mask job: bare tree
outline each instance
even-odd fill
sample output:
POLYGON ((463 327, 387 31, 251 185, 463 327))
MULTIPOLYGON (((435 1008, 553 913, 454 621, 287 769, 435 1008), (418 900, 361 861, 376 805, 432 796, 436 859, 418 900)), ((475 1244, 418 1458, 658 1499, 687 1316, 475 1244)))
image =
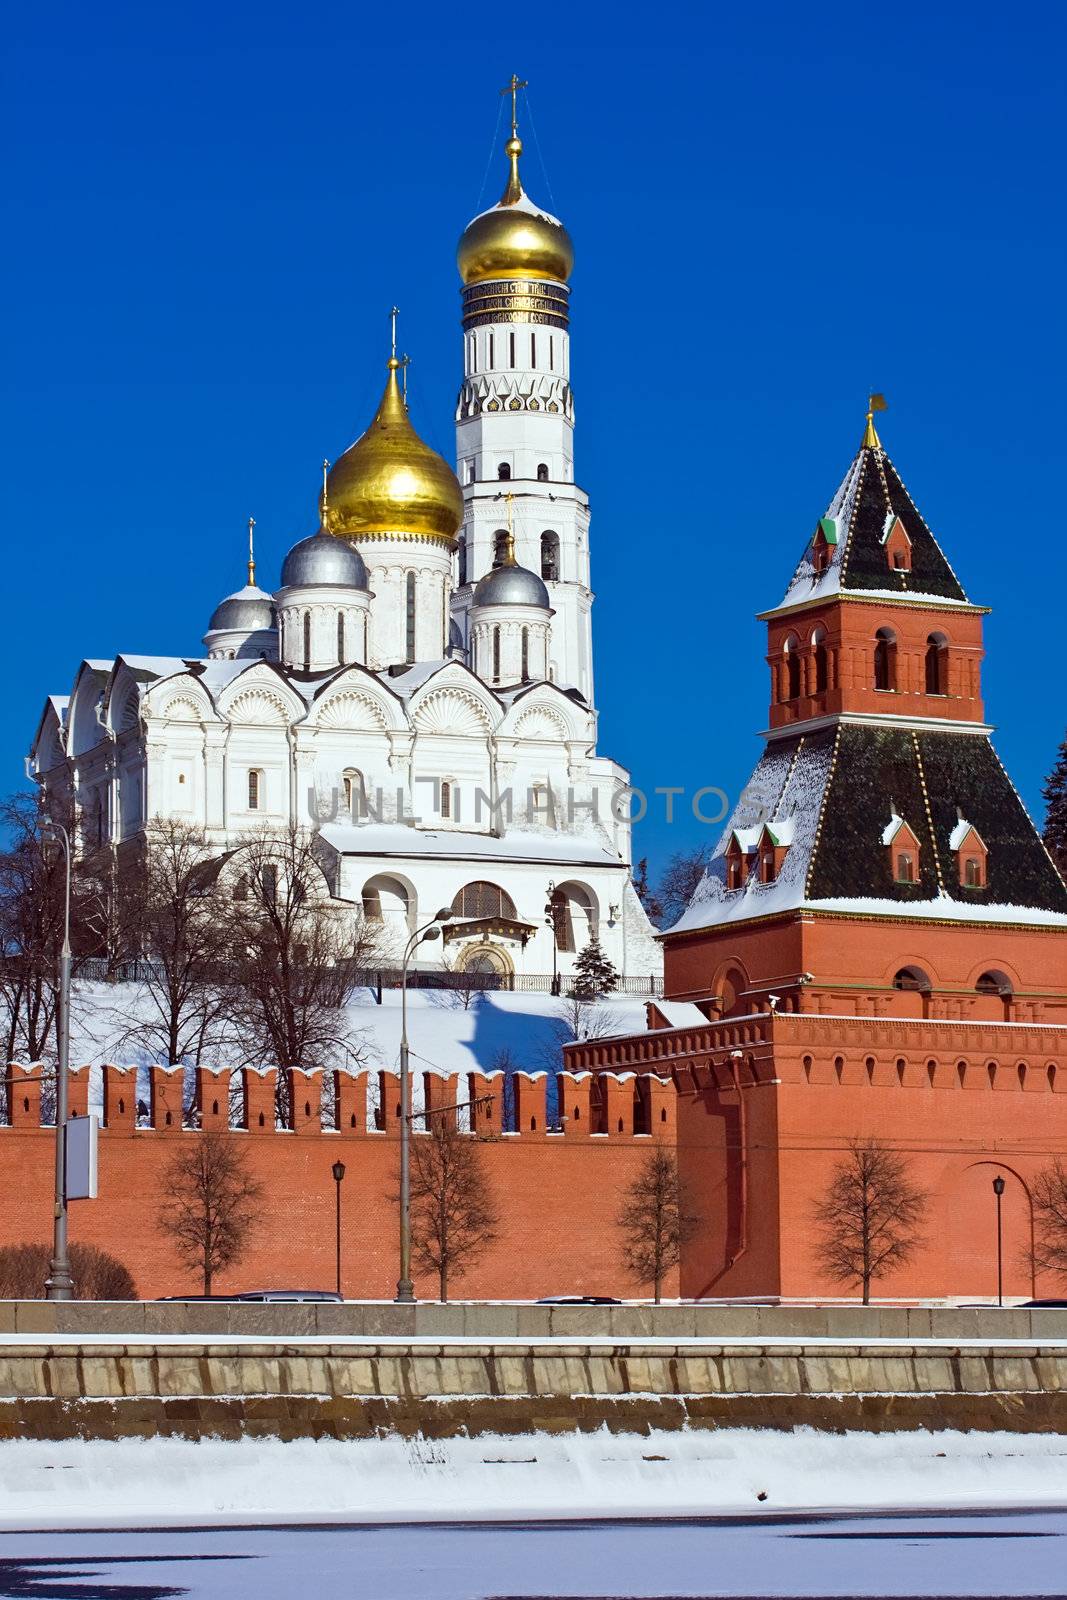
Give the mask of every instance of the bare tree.
POLYGON ((635 865, 632 876, 633 887, 652 924, 659 926, 663 916, 663 908, 658 896, 649 882, 647 857, 642 857, 635 865))
MULTIPOLYGON (((81 1300, 137 1300, 138 1294, 132 1276, 124 1264, 108 1252, 92 1245, 76 1242, 68 1246, 75 1297, 81 1300)), ((0 1299, 44 1299, 52 1258, 52 1247, 41 1242, 0 1246, 0 1299)))
POLYGON ((497 1238, 498 1213, 490 1192, 478 1141, 473 1136, 459 1132, 448 1114, 429 1115, 430 1131, 413 1137, 411 1147, 411 1233, 414 1258, 419 1267, 438 1274, 440 1301, 447 1302, 449 1281, 464 1275, 478 1255, 497 1238))
POLYGON ((442 964, 448 976, 442 987, 430 987, 425 992, 431 1004, 441 1007, 468 1010, 483 999, 488 990, 498 987, 499 981, 496 974, 476 965, 461 965, 445 951, 442 955, 442 964))
POLYGON ((214 1276, 237 1259, 251 1231, 261 1220, 262 1188, 249 1173, 246 1149, 237 1138, 221 1133, 209 1132, 186 1136, 162 1175, 158 1226, 168 1236, 183 1263, 201 1274, 204 1294, 211 1294, 214 1276))
MULTIPOLYGON (((0 802, 0 831, 8 842, 0 857, 0 1004, 2 1008, 5 1063, 22 1053, 32 1061, 54 1059, 58 961, 64 921, 65 867, 62 850, 41 838, 42 804, 38 796, 18 793, 0 802)), ((76 860, 72 877, 71 929, 74 973, 101 945, 101 886, 93 857, 76 860)), ((56 797, 52 801, 51 814, 76 837, 74 808, 56 797)))
POLYGON ((573 1042, 595 1041, 621 1032, 625 1026, 618 1011, 587 994, 572 992, 560 998, 546 1035, 540 1040, 538 1053, 542 1067, 551 1072, 558 1072, 563 1066, 563 1046, 573 1042))
POLYGON ((671 927, 687 908, 704 875, 713 853, 710 846, 702 845, 672 855, 661 875, 655 896, 660 912, 660 927, 671 927))
MULTIPOLYGON (((345 1009, 369 969, 379 962, 381 930, 355 907, 342 907, 330 898, 315 833, 302 827, 256 833, 228 862, 234 929, 231 953, 233 981, 227 1000, 248 1061, 285 1068, 336 1066, 339 1057, 358 1062, 366 1056, 366 1039, 352 1028, 345 1009)), ((279 1073, 280 1113, 287 1120, 284 1070, 279 1073)))
POLYGON ((1031 1194, 1034 1222, 1034 1243, 1032 1253, 1033 1272, 1043 1272, 1067 1279, 1067 1169, 1058 1157, 1053 1162, 1039 1171, 1032 1183, 1031 1194))
POLYGON ((655 1302, 660 1304, 663 1279, 680 1262, 682 1247, 692 1236, 698 1224, 698 1218, 688 1212, 686 1195, 674 1155, 665 1147, 657 1147, 647 1154, 636 1178, 626 1191, 616 1223, 623 1232, 622 1257, 627 1270, 638 1283, 653 1285, 655 1302))
POLYGON ((846 1157, 835 1166, 828 1194, 811 1208, 821 1236, 816 1248, 821 1267, 837 1282, 862 1286, 863 1304, 869 1304, 872 1281, 908 1263, 923 1242, 923 1227, 929 1195, 910 1181, 906 1159, 874 1138, 850 1141, 846 1157))
MULTIPOLYGON (((171 1064, 200 1063, 206 1050, 221 1044, 225 1038, 226 994, 221 972, 227 959, 227 907, 219 885, 221 858, 212 859, 203 829, 175 818, 155 818, 147 826, 142 849, 122 867, 118 878, 119 912, 126 952, 140 960, 139 979, 145 1003, 137 1020, 127 1021, 120 1043, 140 1045, 155 1058, 171 1064)), ((120 1014, 128 1020, 131 1009, 127 1003, 120 1014)))

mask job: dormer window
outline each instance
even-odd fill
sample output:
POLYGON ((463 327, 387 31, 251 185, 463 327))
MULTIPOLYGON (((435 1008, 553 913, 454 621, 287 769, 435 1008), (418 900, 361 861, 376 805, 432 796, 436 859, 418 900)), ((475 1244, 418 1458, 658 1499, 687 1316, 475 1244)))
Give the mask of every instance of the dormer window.
POLYGON ((950 836, 950 847, 956 858, 959 885, 969 889, 984 889, 987 885, 988 850, 976 828, 958 810, 958 821, 950 836))
POLYGON ((773 882, 776 875, 774 853, 773 849, 764 849, 760 856, 760 881, 765 884, 773 882))
POLYGON ((835 518, 825 517, 818 522, 812 542, 812 563, 816 574, 821 575, 829 568, 833 552, 837 545, 837 526, 835 518))
POLYGON ((919 874, 920 841, 908 823, 894 809, 890 820, 882 834, 882 843, 888 849, 890 870, 893 881, 899 884, 915 884, 920 881, 919 874))
POLYGON ((758 843, 759 875, 761 883, 770 884, 777 880, 793 839, 794 818, 789 817, 764 824, 758 843))
POLYGON ((901 520, 893 512, 887 516, 882 538, 889 567, 896 572, 911 572, 911 541, 901 520))

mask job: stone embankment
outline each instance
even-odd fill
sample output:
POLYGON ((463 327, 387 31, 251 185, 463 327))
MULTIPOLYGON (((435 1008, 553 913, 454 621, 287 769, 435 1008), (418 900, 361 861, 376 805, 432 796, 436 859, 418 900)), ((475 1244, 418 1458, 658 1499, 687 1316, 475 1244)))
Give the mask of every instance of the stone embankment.
POLYGON ((396 1307, 389 1305, 50 1305, 0 1303, 0 1437, 242 1436, 314 1437, 584 1430, 606 1425, 616 1432, 676 1427, 962 1428, 1067 1431, 1067 1313, 1033 1311, 685 1306, 582 1308, 482 1305, 396 1307))

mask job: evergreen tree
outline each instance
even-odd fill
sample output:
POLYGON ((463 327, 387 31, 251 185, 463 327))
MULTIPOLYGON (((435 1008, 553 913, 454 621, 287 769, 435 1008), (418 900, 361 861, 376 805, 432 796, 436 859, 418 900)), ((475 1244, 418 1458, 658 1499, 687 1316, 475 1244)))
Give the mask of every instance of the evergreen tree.
POLYGON ((1059 746, 1056 763, 1043 788, 1043 794, 1047 807, 1044 835, 1044 842, 1061 874, 1067 877, 1067 737, 1059 746))
POLYGON ((618 988, 618 973, 603 951, 598 936, 594 933, 587 944, 578 955, 575 964, 575 973, 572 991, 575 997, 586 1000, 596 1000, 618 988))

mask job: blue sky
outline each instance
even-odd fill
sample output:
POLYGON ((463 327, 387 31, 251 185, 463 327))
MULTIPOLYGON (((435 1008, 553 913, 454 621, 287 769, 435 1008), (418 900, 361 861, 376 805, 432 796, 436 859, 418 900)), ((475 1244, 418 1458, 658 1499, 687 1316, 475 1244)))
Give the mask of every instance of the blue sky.
MULTIPOLYGON (((526 187, 565 219, 576 242, 573 318, 577 477, 592 495, 600 747, 631 767, 640 786, 717 784, 733 795, 755 762, 768 701, 763 629, 753 614, 778 599, 802 546, 859 442, 868 387, 889 396, 881 435, 973 599, 992 604, 984 689, 1000 752, 1032 811, 1066 722, 1062 642, 1066 563, 1063 515, 1064 274, 1062 8, 973 6, 573 6, 566 11, 409 5, 387 13, 335 4, 186 6, 27 7, 9 18, 0 92, 8 168, 2 499, 9 673, 0 716, 1 785, 16 787, 43 695, 67 690, 79 659, 125 651, 194 654, 214 602, 241 582, 245 519, 257 516, 261 579, 273 586, 285 548, 313 527, 319 468, 366 426, 381 385, 390 304, 400 304, 415 424, 448 457, 461 357, 454 244, 463 223, 502 187, 497 91, 513 70, 528 78, 537 142, 527 132, 526 187)), ((714 831, 660 816, 638 829, 637 848, 656 862, 714 831)))

